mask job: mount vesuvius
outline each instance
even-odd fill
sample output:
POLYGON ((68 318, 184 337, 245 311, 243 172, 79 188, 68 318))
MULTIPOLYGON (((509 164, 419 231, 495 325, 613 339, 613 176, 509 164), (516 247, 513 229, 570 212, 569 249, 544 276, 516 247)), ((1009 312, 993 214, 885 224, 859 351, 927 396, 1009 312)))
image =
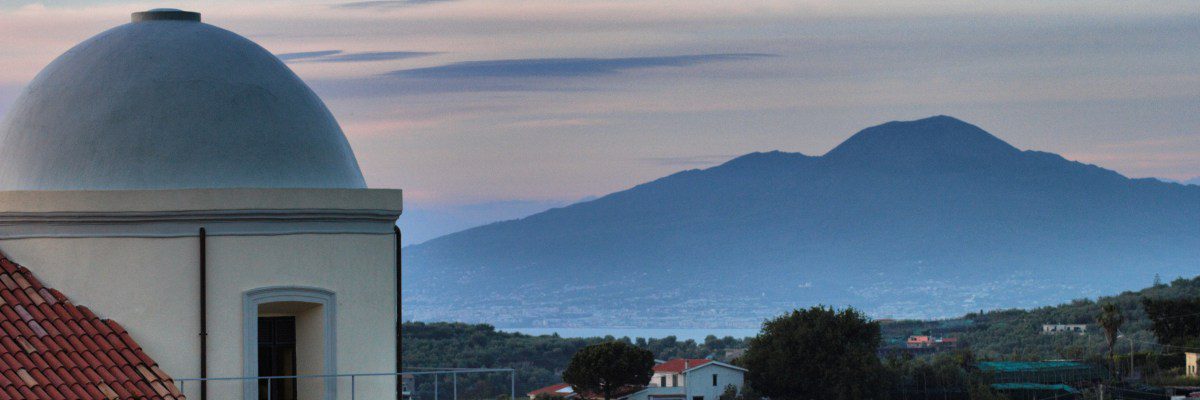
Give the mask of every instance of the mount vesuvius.
POLYGON ((934 317, 1002 307, 1027 307, 1144 286, 1158 273, 1165 277, 1200 274, 1200 187, 1127 178, 1113 171, 1068 160, 1051 153, 1018 149, 975 126, 944 115, 914 121, 892 122, 862 130, 823 156, 776 152, 747 154, 710 169, 684 171, 603 197, 519 219, 477 227, 405 248, 402 279, 405 319, 479 321, 505 326, 755 327, 763 318, 791 308, 814 304, 853 305, 877 317, 934 317))

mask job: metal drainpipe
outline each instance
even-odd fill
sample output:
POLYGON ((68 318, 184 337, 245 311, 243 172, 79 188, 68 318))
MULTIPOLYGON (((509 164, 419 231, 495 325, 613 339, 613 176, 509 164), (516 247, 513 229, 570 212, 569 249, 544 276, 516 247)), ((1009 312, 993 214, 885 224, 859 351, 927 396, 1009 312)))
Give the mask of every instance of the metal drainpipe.
POLYGON ((403 395, 403 375, 399 374, 402 370, 402 325, 401 276, 401 267, 402 263, 401 254, 401 239, 402 235, 398 226, 393 227, 395 238, 395 267, 396 285, 395 289, 396 297, 396 323, 395 327, 396 367, 397 376, 396 387, 396 396, 397 400, 401 400, 403 395))
MULTIPOLYGON (((206 271, 207 267, 206 258, 206 229, 202 227, 199 230, 199 256, 200 316, 200 378, 207 378, 207 326, 206 322, 207 318, 207 275, 206 271)), ((207 380, 200 380, 200 400, 206 400, 207 380)))

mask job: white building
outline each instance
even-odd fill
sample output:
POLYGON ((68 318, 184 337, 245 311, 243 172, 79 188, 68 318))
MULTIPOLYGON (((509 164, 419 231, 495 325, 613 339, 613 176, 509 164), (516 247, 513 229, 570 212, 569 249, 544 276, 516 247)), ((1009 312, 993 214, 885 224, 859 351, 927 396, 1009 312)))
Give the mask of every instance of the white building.
POLYGON ((1200 376, 1200 353, 1192 352, 1185 352, 1185 376, 1192 377, 1196 377, 1200 376))
POLYGON ((1087 331, 1087 324, 1042 324, 1042 334, 1053 334, 1066 333, 1085 334, 1087 331))
MULTIPOLYGON (((653 366, 653 375, 649 384, 645 388, 631 387, 621 392, 630 394, 617 395, 617 400, 717 400, 725 391, 726 387, 733 385, 739 394, 744 386, 744 374, 748 370, 725 363, 707 359, 672 359, 653 366)), ((561 383, 531 391, 527 395, 532 399, 574 399, 583 398, 587 399, 600 398, 598 394, 576 393, 569 384, 561 383)))
MULTIPOLYGON (((402 208, 400 190, 367 188, 354 155, 336 120, 318 97, 272 53, 236 34, 201 22, 198 14, 173 9, 135 13, 132 21, 89 38, 52 62, 33 80, 0 121, 0 249, 7 258, 0 259, 0 358, 16 357, 14 390, 30 392, 25 398, 95 398, 179 398, 178 378, 388 372, 397 370, 399 233, 394 224, 402 208), (57 363, 105 373, 88 379, 68 375, 57 363)), ((348 380, 275 381, 272 399, 328 399, 349 397, 348 380)), ((189 399, 259 399, 260 385, 250 381, 209 382, 202 396, 199 382, 186 383, 189 399)), ((397 386, 393 376, 356 381, 357 399, 395 398, 397 386)))
POLYGON ((705 359, 673 359, 654 366, 654 373, 647 388, 625 397, 634 400, 663 399, 701 400, 717 400, 725 390, 727 386, 732 385, 740 392, 744 384, 745 369, 721 362, 705 359))

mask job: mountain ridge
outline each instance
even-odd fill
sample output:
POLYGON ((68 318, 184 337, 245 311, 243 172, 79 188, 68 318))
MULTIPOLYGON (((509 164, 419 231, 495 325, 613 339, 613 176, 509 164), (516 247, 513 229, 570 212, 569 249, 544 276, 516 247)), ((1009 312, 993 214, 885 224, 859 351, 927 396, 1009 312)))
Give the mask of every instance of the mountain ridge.
POLYGON ((897 317, 951 315, 984 307, 1013 307, 1060 301, 1064 286, 1080 292, 1073 296, 1120 289, 1123 282, 1153 273, 1175 274, 1200 261, 1200 229, 1186 222, 1200 220, 1200 188, 1131 179, 1100 167, 1068 160, 1051 153, 1017 149, 977 127, 947 116, 867 127, 822 157, 774 151, 747 154, 710 168, 683 171, 592 200, 513 220, 477 227, 406 248, 406 307, 421 315, 506 324, 591 323, 621 319, 640 326, 706 324, 703 320, 678 321, 670 309, 705 313, 715 320, 750 322, 790 303, 853 304, 880 315, 897 317), (1077 278, 1085 267, 1111 273, 1118 278, 1091 281, 1077 278), (899 157, 873 156, 881 149, 898 149, 899 157), (688 295, 687 287, 714 294, 698 299, 688 295), (488 312, 473 304, 498 305, 506 311, 488 312), (654 298, 655 310, 634 312, 654 298), (895 142, 906 134, 919 144, 895 142), (932 296, 939 305, 922 305, 922 299, 932 296))

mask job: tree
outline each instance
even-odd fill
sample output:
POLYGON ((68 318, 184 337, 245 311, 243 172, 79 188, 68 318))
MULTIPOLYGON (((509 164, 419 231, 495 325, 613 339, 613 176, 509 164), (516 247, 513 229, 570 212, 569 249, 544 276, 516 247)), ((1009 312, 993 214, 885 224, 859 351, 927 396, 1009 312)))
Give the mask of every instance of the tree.
POLYGON ((739 400, 739 396, 738 391, 736 386, 729 384, 724 388, 723 393, 719 396, 718 400, 739 400))
POLYGON ((1157 300, 1147 298, 1143 300, 1143 306, 1147 314, 1152 321, 1151 329, 1160 343, 1180 347, 1194 347, 1200 344, 1200 298, 1163 299, 1157 300))
POLYGON ((885 372, 876 353, 881 340, 881 331, 878 323, 868 321, 863 314, 852 308, 839 311, 821 305, 804 310, 796 310, 764 323, 760 335, 752 339, 741 363, 749 370, 748 381, 761 394, 772 399, 875 399, 885 396, 885 372))
POLYGON ((563 381, 571 385, 576 393, 590 392, 603 394, 605 400, 611 399, 625 386, 643 386, 648 384, 653 373, 654 357, 651 352, 621 341, 610 341, 584 347, 574 354, 562 376, 563 381))
POLYGON ((1001 394, 992 389, 987 385, 982 383, 976 383, 969 388, 968 395, 968 400, 1006 400, 1009 398, 1001 394))
POLYGON ((1114 351, 1114 347, 1119 329, 1124 322, 1124 317, 1118 307, 1113 303, 1106 303, 1101 306, 1101 312, 1097 317, 1097 321, 1104 331, 1106 339, 1110 361, 1115 375, 1117 370, 1114 351))

